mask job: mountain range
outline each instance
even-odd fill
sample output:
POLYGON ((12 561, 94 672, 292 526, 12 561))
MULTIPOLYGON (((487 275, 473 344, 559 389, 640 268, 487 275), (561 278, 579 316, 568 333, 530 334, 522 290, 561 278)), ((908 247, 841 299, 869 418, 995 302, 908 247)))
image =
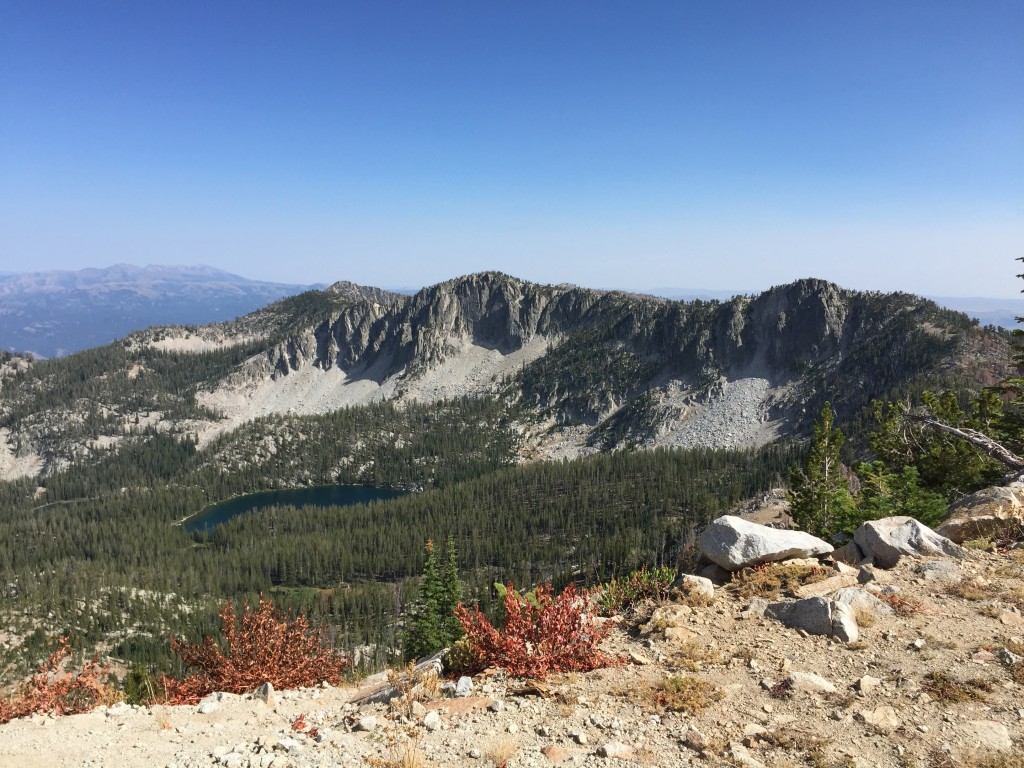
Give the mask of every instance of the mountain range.
POLYGON ((227 320, 250 312, 283 297, 303 291, 311 287, 256 281, 206 266, 137 266, 118 264, 108 268, 11 274, 0 274, 0 348, 48 357, 55 357, 107 343, 147 326, 169 324, 191 325, 227 320))
MULTIPOLYGON (((106 268, 26 273, 0 272, 0 349, 30 353, 43 357, 57 357, 104 344, 150 326, 173 325, 198 325, 235 319, 284 297, 326 286, 277 283, 253 280, 208 266, 136 266, 120 264, 106 268)), ((1024 302, 1016 299, 929 297, 945 308, 961 311, 985 325, 1013 328, 1019 315, 1024 314, 1024 302)), ((680 301, 709 300, 725 301, 752 291, 728 290, 707 290, 661 287, 648 290, 644 294, 680 301)), ((396 294, 412 295, 419 289, 393 289, 396 294)))
POLYGON ((290 297, 232 321, 198 326, 152 327, 107 346, 50 362, 10 358, 0 396, 0 477, 44 473, 114 451, 146 430, 192 437, 201 449, 241 455, 247 450, 231 440, 256 442, 280 431, 280 420, 320 415, 382 401, 431 403, 473 396, 495 399, 517 427, 521 459, 572 457, 622 447, 753 447, 807 427, 827 399, 841 418, 854 418, 872 399, 931 385, 990 385, 1009 374, 1009 342, 1006 333, 985 329, 965 316, 913 295, 849 291, 822 280, 802 280, 751 296, 687 302, 572 286, 539 285, 491 271, 448 280, 410 295, 343 282, 290 297))

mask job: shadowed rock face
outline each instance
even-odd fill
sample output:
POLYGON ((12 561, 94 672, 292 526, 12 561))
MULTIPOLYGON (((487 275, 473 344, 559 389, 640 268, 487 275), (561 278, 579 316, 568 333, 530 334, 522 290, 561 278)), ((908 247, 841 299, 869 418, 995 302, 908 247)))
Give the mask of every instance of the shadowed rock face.
POLYGON ((774 400, 774 419, 793 406, 817 407, 830 384, 848 390, 832 394, 834 405, 859 407, 923 365, 920 358, 948 356, 962 339, 956 332, 936 328, 942 311, 926 300, 898 294, 885 296, 847 291, 821 280, 808 279, 771 289, 755 297, 737 297, 727 302, 682 302, 567 286, 537 285, 492 271, 446 281, 407 297, 338 283, 330 289, 352 300, 348 305, 268 349, 267 362, 280 376, 307 365, 380 381, 399 373, 409 375, 438 366, 471 345, 509 355, 539 337, 552 349, 568 342, 576 355, 546 356, 545 389, 534 399, 546 408, 559 407, 566 389, 582 386, 577 375, 581 360, 611 369, 616 360, 629 370, 616 392, 607 392, 603 382, 584 382, 594 394, 590 403, 571 409, 571 419, 593 424, 642 393, 672 380, 694 389, 714 387, 719 381, 758 376, 776 386, 793 385, 786 397, 774 400))

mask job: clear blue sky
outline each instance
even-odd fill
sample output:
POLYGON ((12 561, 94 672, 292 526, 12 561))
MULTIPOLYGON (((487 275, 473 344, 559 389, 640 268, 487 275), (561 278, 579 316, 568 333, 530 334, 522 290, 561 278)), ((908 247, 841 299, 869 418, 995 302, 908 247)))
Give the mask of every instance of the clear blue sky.
POLYGON ((1024 1, 697 2, 259 2, 0 0, 0 271, 103 266, 117 262, 209 264, 257 278, 293 282, 353 281, 384 286, 417 286, 484 269, 499 269, 528 279, 603 287, 761 288, 810 275, 856 288, 899 289, 938 295, 1017 296, 1024 245, 1024 1))

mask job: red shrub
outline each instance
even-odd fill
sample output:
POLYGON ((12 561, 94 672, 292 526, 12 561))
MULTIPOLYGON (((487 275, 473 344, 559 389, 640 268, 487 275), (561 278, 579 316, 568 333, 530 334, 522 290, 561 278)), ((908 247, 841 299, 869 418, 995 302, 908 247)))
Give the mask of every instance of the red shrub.
POLYGON ((211 692, 248 693, 266 681, 279 689, 313 686, 323 681, 337 683, 348 664, 348 660, 331 649, 321 629, 312 630, 302 614, 290 622, 273 607, 273 603, 261 596, 258 608, 252 611, 246 605, 239 620, 230 601, 221 610, 225 650, 213 639, 207 636, 201 644, 187 644, 175 638, 171 639, 171 650, 180 655, 187 667, 197 671, 181 681, 166 677, 161 678, 170 704, 194 703, 211 692))
POLYGON ((497 630, 475 605, 471 610, 459 604, 456 609, 456 615, 466 633, 470 655, 476 663, 477 671, 490 666, 502 667, 512 676, 542 678, 551 672, 586 671, 616 663, 616 659, 598 650, 599 644, 610 628, 595 624, 594 609, 585 590, 578 593, 574 585, 569 585, 557 598, 553 598, 550 584, 542 583, 535 590, 535 604, 518 593, 509 582, 504 598, 504 630, 497 630))
POLYGON ((100 675, 106 675, 106 670, 100 668, 95 660, 86 662, 78 673, 63 673, 62 665, 71 652, 68 637, 62 637, 58 646, 27 682, 20 686, 9 701, 0 701, 0 723, 37 713, 51 713, 56 715, 75 714, 86 712, 113 698, 111 689, 99 680, 100 675))

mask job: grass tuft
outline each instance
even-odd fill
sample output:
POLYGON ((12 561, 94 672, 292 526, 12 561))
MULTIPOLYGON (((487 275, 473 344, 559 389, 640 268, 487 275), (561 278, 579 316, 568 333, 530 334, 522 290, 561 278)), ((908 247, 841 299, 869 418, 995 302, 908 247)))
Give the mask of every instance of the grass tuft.
POLYGON ((992 690, 992 685, 989 681, 979 678, 975 678, 968 680, 958 680, 942 671, 933 671, 926 675, 923 682, 923 688, 936 699, 945 703, 958 703, 968 701, 985 701, 985 693, 992 690))
POLYGON ((786 593, 790 593, 801 586, 822 581, 833 574, 828 568, 805 565, 788 565, 767 564, 744 569, 733 574, 731 582, 725 587, 742 599, 748 599, 756 597, 771 597, 786 593))

